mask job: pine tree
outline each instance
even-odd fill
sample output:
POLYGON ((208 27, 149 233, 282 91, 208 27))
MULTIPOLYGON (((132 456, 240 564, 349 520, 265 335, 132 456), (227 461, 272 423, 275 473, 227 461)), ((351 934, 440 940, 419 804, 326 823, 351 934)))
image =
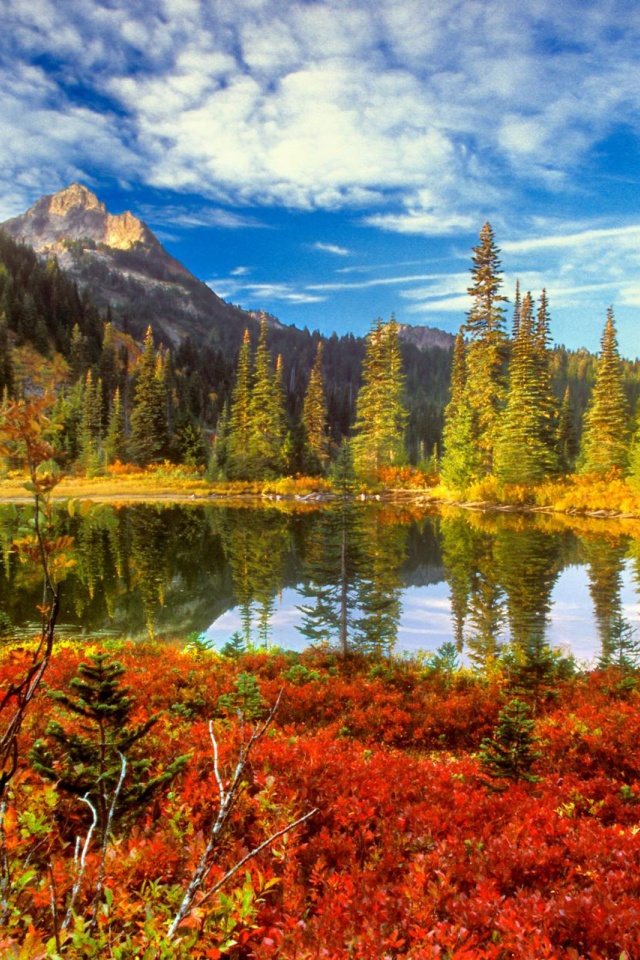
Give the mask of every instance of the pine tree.
POLYGON ((99 471, 102 457, 102 385, 100 380, 94 383, 91 369, 86 374, 84 386, 82 416, 80 427, 80 462, 88 476, 94 476, 99 471))
POLYGON ((125 441, 123 411, 120 393, 120 389, 116 387, 110 412, 107 434, 105 438, 104 447, 104 456, 106 465, 109 465, 123 458, 125 441))
POLYGON ((556 434, 556 446, 558 454, 560 468, 566 472, 570 471, 574 464, 578 449, 570 387, 567 384, 559 413, 556 434))
POLYGON ((530 293, 526 293, 522 302, 517 338, 514 342, 509 370, 509 384, 506 407, 494 452, 494 470, 500 480, 507 483, 534 484, 543 479, 555 466, 553 431, 550 427, 550 383, 546 354, 546 298, 536 329, 532 315, 533 307, 530 293))
POLYGON ((623 469, 627 466, 629 430, 627 399, 624 392, 622 366, 619 355, 612 308, 609 308, 601 343, 601 350, 596 369, 596 378, 591 399, 584 418, 584 427, 579 460, 580 473, 592 473, 605 474, 613 468, 623 469))
POLYGON ((283 444, 285 437, 285 415, 281 360, 279 368, 274 373, 271 355, 267 346, 268 318, 263 314, 261 318, 260 335, 255 357, 253 387, 250 394, 248 432, 248 475, 257 479, 281 474, 284 466, 283 453, 283 444))
POLYGON ((131 420, 131 451, 134 460, 142 466, 163 461, 168 451, 168 431, 166 401, 166 386, 163 361, 159 354, 156 358, 151 327, 149 326, 145 339, 143 354, 138 366, 131 420))
POLYGON ((251 372, 251 350, 249 329, 245 329, 243 342, 239 352, 235 386, 232 394, 228 425, 227 444, 227 472, 230 479, 241 479, 247 476, 250 420, 251 386, 252 381, 251 372))
POLYGON ((121 756, 126 758, 126 776, 114 810, 114 821, 144 809, 161 788, 169 783, 189 760, 189 756, 183 756, 169 764, 163 772, 154 777, 149 775, 150 760, 129 757, 131 749, 144 737, 159 718, 157 714, 138 724, 131 725, 131 715, 135 701, 128 687, 120 686, 125 667, 104 653, 97 653, 78 666, 78 676, 70 681, 71 693, 51 692, 51 697, 71 714, 81 718, 81 731, 65 729, 58 721, 50 721, 45 740, 36 740, 31 755, 34 769, 46 779, 57 783, 59 789, 78 797, 88 797, 97 812, 98 828, 103 838, 109 822, 109 813, 122 769, 121 756))
POLYGON ((531 716, 529 705, 515 698, 499 713, 498 724, 491 738, 483 738, 479 755, 480 763, 493 778, 534 783, 541 778, 531 773, 531 767, 542 754, 534 748, 538 740, 534 732, 535 723, 531 716))
POLYGON ((490 224, 485 223, 480 234, 480 244, 473 249, 472 284, 467 290, 474 302, 463 329, 468 334, 466 400, 473 413, 474 447, 482 455, 484 472, 491 472, 493 465, 493 455, 499 429, 499 418, 504 405, 506 392, 504 370, 507 347, 507 340, 504 328, 504 303, 507 299, 499 292, 502 283, 499 253, 490 224))
POLYGON ((481 455, 475 444, 474 420, 472 408, 467 401, 466 388, 467 379, 466 360, 466 349, 463 335, 461 331, 456 338, 454 347, 450 393, 450 400, 445 410, 443 436, 444 453, 441 462, 441 475, 445 484, 453 489, 464 489, 480 476, 482 467, 481 455))
POLYGON ((354 467, 359 475, 374 476, 380 467, 398 465, 405 461, 404 434, 407 421, 407 414, 404 404, 404 378, 398 334, 398 325, 393 317, 386 325, 378 318, 367 337, 367 345, 363 368, 363 383, 358 395, 356 418, 352 447, 354 467))
POLYGON ((327 431, 327 409, 322 370, 322 342, 320 341, 317 347, 315 363, 311 371, 304 403, 302 419, 305 432, 306 446, 305 466, 307 471, 312 474, 324 472, 328 464, 329 458, 329 439, 327 431))

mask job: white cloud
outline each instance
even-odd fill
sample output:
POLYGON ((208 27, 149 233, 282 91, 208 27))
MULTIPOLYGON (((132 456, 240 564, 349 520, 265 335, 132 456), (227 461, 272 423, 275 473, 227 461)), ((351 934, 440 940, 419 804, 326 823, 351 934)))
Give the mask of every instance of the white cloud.
POLYGON ((180 206, 170 204, 162 206, 143 206, 139 208, 141 217, 153 224, 175 225, 187 228, 212 227, 227 229, 268 228, 265 224, 255 217, 219 208, 195 206, 196 207, 180 206))
POLYGON ((5 197, 12 182, 28 193, 39 180, 61 184, 95 165, 157 187, 196 192, 218 202, 241 205, 280 204, 299 209, 361 208, 369 226, 410 235, 443 235, 470 230, 508 200, 515 207, 532 182, 553 189, 578 189, 593 147, 617 124, 640 131, 640 14, 620 0, 588 5, 576 0, 537 0, 514 7, 499 0, 430 0, 332 0, 311 4, 298 0, 151 0, 110 0, 109 5, 95 0, 5 0, 0 45, 10 64, 0 122, 18 144, 2 154, 5 197))
POLYGON ((313 249, 323 252, 329 253, 341 257, 350 255, 351 251, 348 249, 335 244, 319 242, 313 243, 313 249))
POLYGON ((313 292, 309 292, 309 288, 300 287, 290 283, 247 283, 241 282, 242 275, 233 270, 231 276, 227 278, 214 278, 206 282, 208 286, 215 291, 219 297, 236 302, 241 301, 246 309, 257 309, 268 306, 272 302, 286 303, 292 305, 302 305, 323 302, 326 298, 313 292))

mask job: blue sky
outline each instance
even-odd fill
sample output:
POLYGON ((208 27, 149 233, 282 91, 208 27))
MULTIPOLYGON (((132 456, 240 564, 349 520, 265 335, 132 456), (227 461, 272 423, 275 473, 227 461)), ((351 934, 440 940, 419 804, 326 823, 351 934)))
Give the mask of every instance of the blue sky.
POLYGON ((501 250, 508 296, 517 276, 534 297, 547 286, 556 341, 597 350, 608 304, 614 305, 622 353, 640 355, 640 164, 640 6, 611 0, 231 0, 3 0, 0 13, 0 220, 24 211, 36 198, 79 180, 96 191, 114 213, 129 208, 148 222, 171 253, 231 302, 274 313, 284 322, 324 330, 365 332, 377 315, 457 331, 466 309, 470 250, 485 219, 492 223, 501 250))

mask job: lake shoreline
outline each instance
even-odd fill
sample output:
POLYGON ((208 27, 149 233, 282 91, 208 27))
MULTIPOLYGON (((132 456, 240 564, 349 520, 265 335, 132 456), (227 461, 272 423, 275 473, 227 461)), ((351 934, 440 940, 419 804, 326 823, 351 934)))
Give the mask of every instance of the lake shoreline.
MULTIPOLYGON (((190 489, 186 491, 171 483, 155 485, 155 489, 140 483, 123 484, 120 490, 100 491, 100 482, 67 482, 63 481, 52 498, 53 502, 61 503, 74 499, 122 505, 141 503, 212 504, 247 506, 254 507, 277 503, 314 507, 330 506, 340 499, 339 495, 325 490, 303 494, 212 489, 207 489, 198 481, 192 482, 190 489)), ((463 500, 431 495, 424 489, 389 488, 381 491, 356 494, 349 498, 354 503, 373 504, 377 503, 402 507, 421 507, 425 509, 454 508, 477 513, 521 514, 526 515, 536 514, 609 520, 640 520, 640 513, 601 508, 569 508, 531 503, 512 503, 493 500, 463 500)), ((20 483, 0 481, 0 504, 29 504, 33 499, 20 483)))

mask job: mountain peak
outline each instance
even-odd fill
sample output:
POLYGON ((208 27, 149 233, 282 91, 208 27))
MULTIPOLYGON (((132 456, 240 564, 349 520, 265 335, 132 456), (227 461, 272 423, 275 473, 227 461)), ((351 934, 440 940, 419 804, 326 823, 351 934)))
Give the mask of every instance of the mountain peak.
POLYGON ((24 214, 0 225, 16 239, 27 243, 39 252, 50 252, 61 253, 64 241, 87 241, 121 250, 128 250, 139 243, 155 249, 160 247, 158 240, 144 223, 128 211, 115 215, 110 214, 105 206, 91 190, 79 183, 73 183, 68 187, 52 195, 42 197, 24 214))
POLYGON ((49 210, 51 214, 59 216, 66 216, 70 210, 77 208, 84 210, 94 210, 103 214, 107 213, 105 205, 85 186, 77 182, 47 198, 49 202, 49 210))

